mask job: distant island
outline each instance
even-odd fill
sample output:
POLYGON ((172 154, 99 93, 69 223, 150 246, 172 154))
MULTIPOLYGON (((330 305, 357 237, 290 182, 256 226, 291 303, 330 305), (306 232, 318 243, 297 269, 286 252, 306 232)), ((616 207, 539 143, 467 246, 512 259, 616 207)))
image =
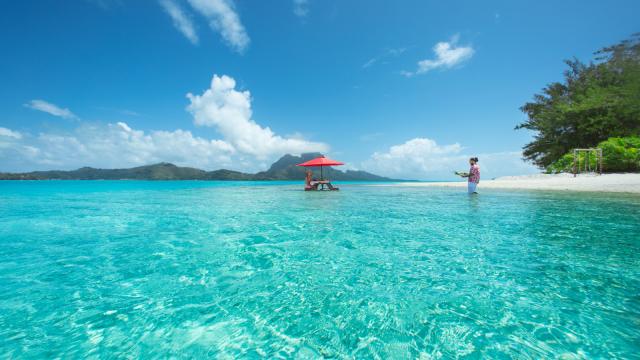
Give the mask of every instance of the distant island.
MULTIPOLYGON (((190 167, 182 167, 169 163, 161 163, 125 169, 102 169, 87 167, 69 171, 54 170, 48 171, 37 171, 22 173, 0 173, 0 180, 247 180, 304 180, 304 169, 295 165, 312 159, 322 154, 316 153, 306 153, 299 156, 285 155, 278 160, 267 170, 253 174, 224 169, 208 171, 190 167)), ((324 177, 335 181, 389 181, 393 179, 372 174, 365 171, 357 171, 351 170, 341 171, 329 167, 323 169, 324 177)))

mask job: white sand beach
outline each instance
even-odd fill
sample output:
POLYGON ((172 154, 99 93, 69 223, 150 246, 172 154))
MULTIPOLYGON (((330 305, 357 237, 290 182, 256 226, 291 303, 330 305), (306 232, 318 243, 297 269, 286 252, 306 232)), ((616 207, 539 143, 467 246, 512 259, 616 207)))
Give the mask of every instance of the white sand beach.
MULTIPOLYGON (((600 192, 640 193, 640 174, 636 173, 620 173, 622 174, 584 175, 579 175, 575 177, 571 174, 542 174, 500 177, 492 180, 480 180, 479 189, 490 189, 494 188, 505 189, 557 190, 600 192)), ((393 184, 393 186, 422 187, 467 187, 466 181, 462 180, 461 181, 443 182, 410 182, 393 184)))

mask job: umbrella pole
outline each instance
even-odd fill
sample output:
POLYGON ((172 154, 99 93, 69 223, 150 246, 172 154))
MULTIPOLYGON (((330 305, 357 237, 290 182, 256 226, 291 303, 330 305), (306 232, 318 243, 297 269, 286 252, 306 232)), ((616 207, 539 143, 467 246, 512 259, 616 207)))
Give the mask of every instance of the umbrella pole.
POLYGON ((321 170, 321 182, 323 179, 323 166, 320 166, 321 170))

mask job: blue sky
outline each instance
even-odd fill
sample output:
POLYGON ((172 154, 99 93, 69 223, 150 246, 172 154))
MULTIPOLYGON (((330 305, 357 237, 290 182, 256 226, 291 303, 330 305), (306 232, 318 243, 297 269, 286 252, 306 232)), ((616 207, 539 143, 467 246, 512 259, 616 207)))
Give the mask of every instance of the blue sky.
POLYGON ((81 166, 126 167, 164 161, 210 169, 227 168, 248 171, 261 170, 283 154, 318 150, 348 163, 351 168, 365 169, 389 176, 425 179, 451 178, 451 171, 466 168, 466 157, 477 154, 486 177, 534 172, 534 168, 520 161, 520 150, 532 134, 512 129, 525 118, 518 108, 549 82, 562 79, 563 60, 574 56, 587 61, 595 50, 625 39, 638 30, 639 1, 441 1, 189 0, 131 1, 104 0, 46 1, 7 2, 0 14, 0 89, 0 171, 77 168, 81 166))

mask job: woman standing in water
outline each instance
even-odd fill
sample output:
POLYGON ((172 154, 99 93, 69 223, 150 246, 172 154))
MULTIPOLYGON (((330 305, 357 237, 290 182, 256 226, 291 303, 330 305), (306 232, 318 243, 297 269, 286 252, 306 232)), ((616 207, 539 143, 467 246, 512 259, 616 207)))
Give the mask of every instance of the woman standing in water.
POLYGON ((470 167, 469 173, 461 176, 468 178, 468 194, 477 194, 476 188, 480 180, 480 169, 478 165, 477 166, 478 161, 479 161, 477 157, 473 157, 469 159, 470 167))

